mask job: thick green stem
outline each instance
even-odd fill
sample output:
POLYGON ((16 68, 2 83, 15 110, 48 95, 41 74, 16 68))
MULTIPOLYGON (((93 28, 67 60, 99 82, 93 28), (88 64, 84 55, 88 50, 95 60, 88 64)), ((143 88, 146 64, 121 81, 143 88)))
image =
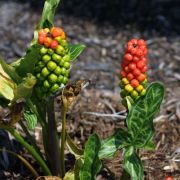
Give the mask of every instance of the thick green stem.
POLYGON ((25 158, 18 154, 14 152, 9 150, 3 149, 0 148, 1 153, 2 152, 5 151, 10 154, 20 159, 23 163, 31 172, 36 178, 40 175, 38 173, 34 168, 25 158))
POLYGON ((63 101, 62 106, 63 104, 62 111, 62 125, 61 140, 61 146, 60 157, 61 167, 62 175, 61 177, 63 178, 65 174, 65 159, 64 150, 65 146, 66 132, 66 118, 67 106, 67 102, 66 98, 65 98, 62 96, 63 101))
POLYGON ((58 139, 57 129, 55 117, 54 106, 54 99, 50 99, 47 103, 47 113, 48 117, 47 136, 48 134, 47 139, 47 157, 49 165, 53 175, 59 176, 61 175, 60 160, 59 142, 58 139))
POLYGON ((46 175, 51 175, 51 173, 48 167, 45 162, 33 147, 34 146, 32 146, 26 142, 22 136, 13 128, 5 125, 0 125, 0 128, 3 129, 7 130, 10 134, 11 132, 12 137, 13 135, 17 141, 20 142, 20 143, 36 160, 41 167, 43 171, 46 175))

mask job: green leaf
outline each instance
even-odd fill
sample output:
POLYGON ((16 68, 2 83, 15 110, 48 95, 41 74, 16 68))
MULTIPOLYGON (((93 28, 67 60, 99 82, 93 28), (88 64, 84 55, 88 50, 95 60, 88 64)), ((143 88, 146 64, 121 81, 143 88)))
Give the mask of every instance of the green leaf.
POLYGON ((31 74, 27 74, 27 77, 23 78, 23 79, 22 83, 18 84, 17 88, 15 89, 14 90, 14 95, 13 102, 14 102, 19 99, 24 98, 22 99, 26 99, 30 98, 33 90, 33 88, 36 83, 36 78, 31 74))
POLYGON ((136 153, 133 147, 132 146, 130 147, 126 149, 125 148, 124 159, 123 166, 126 172, 128 172, 131 177, 131 180, 141 180, 143 179, 143 175, 144 171, 142 162, 136 153))
POLYGON ((16 69, 16 72, 22 77, 24 77, 28 74, 26 73, 30 73, 33 74, 35 65, 36 63, 40 58, 39 52, 40 48, 40 46, 36 44, 37 45, 34 45, 29 48, 28 49, 26 55, 20 60, 20 64, 19 65, 16 69))
POLYGON ((61 0, 46 0, 44 6, 41 19, 37 27, 37 29, 46 28, 51 28, 53 26, 53 22, 56 9, 57 8, 60 1, 61 0))
POLYGON ((113 158, 115 153, 116 153, 116 151, 129 145, 131 141, 130 136, 130 134, 126 131, 120 128, 120 129, 117 130, 114 135, 111 136, 101 142, 101 148, 99 152, 99 158, 102 159, 111 159, 113 158))
POLYGON ((68 134, 66 134, 66 143, 70 152, 76 157, 77 160, 80 156, 84 155, 83 154, 83 150, 78 147, 77 146, 72 140, 68 134))
POLYGON ((17 74, 15 70, 12 66, 7 64, 4 60, 0 59, 0 63, 1 71, 2 75, 4 72, 4 74, 8 74, 4 76, 7 76, 8 75, 8 77, 6 77, 12 80, 17 84, 21 82, 22 78, 17 74))
POLYGON ((64 180, 74 180, 74 171, 73 170, 69 170, 65 175, 63 179, 64 180))
POLYGON ((16 87, 16 85, 11 79, 9 76, 4 70, 1 63, 0 64, 0 97, 3 98, 7 99, 8 100, 12 100, 14 98, 14 94, 13 92, 16 87))
POLYGON ((76 59, 82 52, 85 48, 86 46, 82 44, 78 44, 76 45, 68 45, 68 47, 70 55, 70 60, 72 61, 76 59))
POLYGON ((97 135, 95 134, 94 134, 90 136, 85 146, 84 155, 84 163, 80 171, 80 180, 95 180, 96 178, 96 174, 100 171, 102 164, 101 166, 101 162, 98 157, 98 153, 100 149, 100 141, 97 135))
POLYGON ((154 133, 153 120, 156 114, 159 110, 164 96, 164 88, 162 84, 158 83, 153 83, 147 88, 146 95, 144 96, 139 98, 132 106, 129 112, 127 119, 128 132, 131 134, 132 140, 132 145, 136 147, 137 148, 141 148, 145 146, 152 137, 154 133))
POLYGON ((150 139, 144 147, 144 149, 149 150, 154 150, 156 146, 155 145, 153 141, 151 140, 150 139))
POLYGON ((30 129, 34 129, 37 123, 37 116, 32 112, 28 109, 26 107, 26 111, 25 109, 23 113, 25 119, 27 123, 28 128, 30 129))

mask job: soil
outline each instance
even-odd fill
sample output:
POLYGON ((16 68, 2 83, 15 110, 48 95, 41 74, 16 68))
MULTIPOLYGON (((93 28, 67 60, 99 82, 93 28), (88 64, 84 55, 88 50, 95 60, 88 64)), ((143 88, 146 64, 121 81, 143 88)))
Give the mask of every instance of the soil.
MULTIPOLYGON (((89 135, 95 132, 103 139, 115 132, 115 130, 124 125, 123 118, 126 114, 125 108, 121 105, 121 99, 119 95, 120 89, 118 86, 119 80, 119 73, 120 63, 126 42, 133 37, 146 39, 149 50, 149 65, 148 78, 149 82, 160 81, 164 83, 166 90, 164 101, 160 111, 154 121, 156 131, 154 140, 157 148, 153 151, 140 151, 141 157, 145 166, 145 180, 159 180, 164 179, 166 175, 172 175, 176 180, 180 179, 180 120, 180 48, 180 35, 174 33, 175 29, 171 35, 171 28, 167 29, 168 33, 164 35, 158 31, 154 23, 154 29, 148 30, 148 28, 144 30, 138 28, 137 24, 124 24, 123 26, 113 25, 109 22, 98 23, 91 19, 76 17, 70 14, 62 13, 58 13, 55 18, 55 25, 63 27, 68 36, 68 41, 72 43, 84 43, 87 47, 80 57, 74 62, 72 67, 70 81, 75 82, 80 79, 90 81, 89 86, 82 90, 75 103, 69 112, 67 117, 69 134, 79 146, 83 147, 89 135), (117 112, 121 112, 122 118, 113 116, 117 112)), ((1 38, 0 49, 0 54, 7 62, 11 62, 16 59, 24 55, 26 49, 33 36, 33 31, 40 17, 41 12, 31 6, 28 3, 22 4, 10 1, 0 1, 0 34, 1 38)), ((0 179, 32 179, 23 166, 19 166, 19 161, 13 159, 14 163, 7 165, 6 161, 1 161, 0 179)), ((120 176, 122 171, 122 152, 119 152, 113 160, 105 162, 111 171, 115 173, 117 180, 120 176)), ((10 148, 22 153, 24 151, 17 142, 12 144, 8 135, 0 130, 1 143, 1 147, 10 148), (7 141, 11 144, 7 147, 7 141)), ((38 126, 34 132, 40 147, 42 145, 40 140, 41 134, 38 126)), ((98 175, 97 180, 108 179, 108 173, 105 170, 98 175)), ((59 123, 58 131, 61 130, 60 114, 57 112, 59 123)), ((56 107, 58 112, 59 108, 58 97, 56 107)), ((24 155, 28 158, 33 161, 28 155, 24 155)), ((72 157, 67 156, 67 161, 72 157)))

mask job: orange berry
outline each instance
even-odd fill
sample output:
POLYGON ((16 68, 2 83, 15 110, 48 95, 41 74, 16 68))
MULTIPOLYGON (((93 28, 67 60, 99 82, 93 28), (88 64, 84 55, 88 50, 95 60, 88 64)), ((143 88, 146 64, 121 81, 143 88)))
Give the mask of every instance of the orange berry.
POLYGON ((56 27, 52 27, 51 29, 51 33, 53 37, 57 37, 62 35, 63 31, 61 28, 56 27))
POLYGON ((136 66, 140 69, 142 69, 145 65, 145 63, 141 60, 142 61, 138 61, 136 64, 136 66))
POLYGON ((143 82, 146 78, 146 75, 142 74, 140 74, 137 78, 137 79, 139 82, 143 82))
POLYGON ((44 41, 45 48, 46 47, 50 47, 52 40, 50 37, 46 37, 44 41))
POLYGON ((66 36, 64 32, 62 32, 61 37, 63 40, 66 39, 66 36))
POLYGON ((132 79, 130 83, 132 87, 137 87, 139 84, 138 80, 134 79, 133 80, 132 79))
POLYGON ((46 37, 47 33, 48 32, 44 29, 42 29, 38 32, 38 36, 42 36, 46 37))

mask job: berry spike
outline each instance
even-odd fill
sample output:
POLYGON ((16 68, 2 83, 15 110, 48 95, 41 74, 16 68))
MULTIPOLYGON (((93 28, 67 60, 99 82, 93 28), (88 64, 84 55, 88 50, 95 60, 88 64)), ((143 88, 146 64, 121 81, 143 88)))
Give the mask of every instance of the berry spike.
POLYGON ((145 94, 147 81, 147 77, 146 73, 147 69, 147 54, 148 50, 147 49, 146 42, 142 39, 131 39, 127 44, 127 46, 121 64, 120 78, 121 82, 120 81, 121 92, 120 94, 123 100, 125 103, 125 99, 128 95, 133 101, 133 102, 141 96, 145 94))
POLYGON ((40 58, 38 62, 36 63, 35 68, 35 72, 34 72, 37 78, 37 83, 36 88, 37 92, 39 95, 39 97, 46 97, 57 92, 59 88, 64 86, 67 84, 69 76, 70 64, 70 56, 68 50, 68 45, 66 40, 66 36, 62 28, 57 27, 53 27, 50 29, 47 28, 39 30, 38 35, 38 42, 41 46, 40 52, 40 58))

